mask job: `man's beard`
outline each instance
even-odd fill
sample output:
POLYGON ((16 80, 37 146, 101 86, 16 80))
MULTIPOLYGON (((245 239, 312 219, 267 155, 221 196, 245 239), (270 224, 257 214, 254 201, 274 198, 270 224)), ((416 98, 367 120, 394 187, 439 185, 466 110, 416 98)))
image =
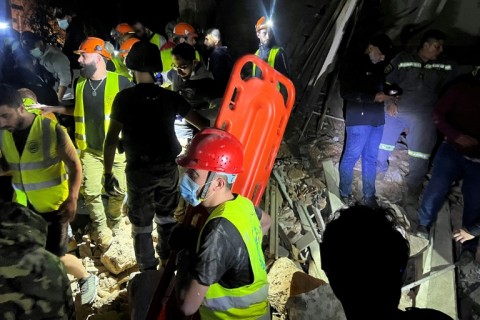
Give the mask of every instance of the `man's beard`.
POLYGON ((88 79, 92 77, 93 75, 97 70, 96 65, 92 63, 93 64, 87 64, 82 67, 80 71, 81 76, 88 79))

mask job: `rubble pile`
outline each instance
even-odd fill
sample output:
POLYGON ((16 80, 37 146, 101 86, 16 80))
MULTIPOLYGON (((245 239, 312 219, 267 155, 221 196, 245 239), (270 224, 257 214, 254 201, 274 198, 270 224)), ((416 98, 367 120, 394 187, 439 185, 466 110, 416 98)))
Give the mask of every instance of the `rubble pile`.
MULTIPOLYGON (((292 119, 277 156, 269 183, 266 188, 261 206, 271 215, 273 219, 270 236, 265 238, 264 244, 270 287, 269 298, 273 311, 273 319, 345 319, 341 306, 328 285, 328 280, 321 268, 320 250, 319 246, 325 226, 343 204, 337 202, 329 187, 332 182, 331 172, 337 171, 344 143, 344 124, 327 122, 319 132, 309 130, 299 139, 300 126, 298 120, 292 119)), ((77 302, 77 319, 129 319, 129 312, 127 288, 128 282, 137 271, 128 218, 125 223, 115 233, 114 242, 104 255, 90 243, 88 236, 83 237, 77 251, 89 271, 98 274, 100 279, 97 301, 90 307, 81 306, 77 302)), ((392 154, 388 172, 377 180, 377 194, 380 205, 392 207, 408 229, 416 225, 417 207, 403 208, 397 205, 405 187, 403 178, 408 170, 408 157, 406 148, 400 143, 392 154)), ((480 319, 480 267, 476 261, 467 261, 457 267, 458 287, 457 292, 463 319, 480 319)), ((463 205, 460 186, 455 186, 449 198, 453 226, 460 224, 463 205)), ((415 256, 429 244, 426 240, 408 234, 411 246, 411 255, 415 256)), ((355 165, 353 193, 357 200, 361 200, 361 163, 355 165)), ((412 291, 402 294, 401 308, 412 306, 412 291)), ((413 282, 415 270, 412 264, 406 282, 413 282)), ((76 284, 72 279, 72 287, 77 293, 76 284)))

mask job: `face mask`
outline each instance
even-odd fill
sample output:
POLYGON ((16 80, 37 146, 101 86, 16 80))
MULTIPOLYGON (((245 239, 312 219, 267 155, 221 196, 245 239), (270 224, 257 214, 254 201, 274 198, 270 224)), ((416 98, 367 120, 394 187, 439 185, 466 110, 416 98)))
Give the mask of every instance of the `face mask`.
POLYGON ((43 54, 43 53, 37 46, 37 48, 30 50, 30 54, 34 57, 36 58, 40 58, 43 54))
MULTIPOLYGON (((198 206, 204 199, 200 199, 197 197, 197 193, 200 188, 200 185, 199 185, 192 180, 188 175, 184 175, 181 182, 180 187, 180 192, 183 199, 188 203, 194 207, 198 206)), ((206 184, 203 186, 205 187, 212 182, 210 182, 206 184)))
POLYGON ((69 24, 67 20, 68 19, 57 19, 59 27, 63 30, 66 30, 68 28, 69 24))

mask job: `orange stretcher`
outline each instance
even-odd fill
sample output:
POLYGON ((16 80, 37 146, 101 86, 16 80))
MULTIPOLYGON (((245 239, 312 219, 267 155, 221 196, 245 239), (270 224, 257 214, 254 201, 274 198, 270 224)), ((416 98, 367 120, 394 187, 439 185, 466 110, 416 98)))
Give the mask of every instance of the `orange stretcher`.
MULTIPOLYGON (((215 127, 229 132, 238 138, 244 147, 244 172, 239 174, 233 186, 232 191, 251 199, 255 206, 259 205, 270 176, 295 100, 295 91, 293 83, 285 76, 278 72, 257 56, 253 55, 246 55, 235 62, 215 123, 215 127), (250 77, 242 79, 242 70, 250 64, 260 69, 263 78, 250 77)), ((171 292, 167 293, 172 284, 175 267, 175 252, 168 261, 149 308, 147 320, 167 319, 171 318, 171 314, 168 310, 171 303, 165 301, 167 295, 174 298, 171 292)), ((188 206, 184 222, 189 224, 194 216, 200 216, 197 228, 201 227, 208 215, 202 206, 192 207, 188 206)), ((172 303, 174 299, 167 299, 172 303)))

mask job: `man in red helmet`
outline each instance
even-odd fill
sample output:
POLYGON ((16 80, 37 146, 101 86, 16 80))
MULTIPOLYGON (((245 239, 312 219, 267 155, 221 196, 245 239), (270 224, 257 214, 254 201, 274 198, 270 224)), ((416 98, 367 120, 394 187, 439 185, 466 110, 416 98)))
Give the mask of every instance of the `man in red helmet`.
MULTIPOLYGON (((243 148, 239 140, 229 133, 219 129, 209 128, 201 131, 194 137, 190 146, 185 154, 177 158, 177 163, 187 169, 180 186, 181 195, 192 206, 201 205, 210 213, 197 240, 195 254, 189 253, 188 249, 183 249, 179 254, 176 282, 176 291, 180 309, 186 315, 192 315, 199 309, 201 319, 270 319, 268 300, 268 283, 264 257, 262 250, 262 222, 266 217, 262 210, 255 208, 250 200, 240 195, 232 193, 231 188, 238 174, 243 171, 243 148)), ((264 230, 269 228, 265 225, 264 230)))

